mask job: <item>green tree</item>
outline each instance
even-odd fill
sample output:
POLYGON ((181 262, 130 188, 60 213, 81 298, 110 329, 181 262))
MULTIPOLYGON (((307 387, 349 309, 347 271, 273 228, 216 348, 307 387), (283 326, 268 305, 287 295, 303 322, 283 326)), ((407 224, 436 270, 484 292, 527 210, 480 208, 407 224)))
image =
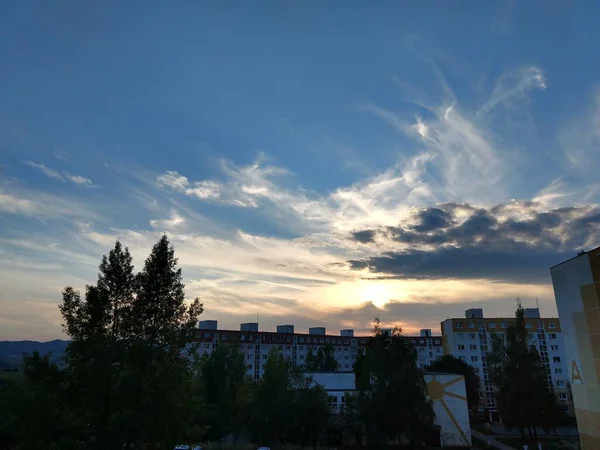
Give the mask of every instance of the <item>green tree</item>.
POLYGON ((65 357, 69 368, 69 396, 71 400, 71 408, 77 411, 81 429, 84 430, 82 438, 97 448, 111 448, 118 445, 118 420, 119 416, 115 410, 114 398, 120 396, 119 372, 123 367, 123 357, 127 348, 131 341, 132 322, 134 318, 130 312, 135 296, 136 286, 131 254, 118 240, 108 256, 102 258, 96 286, 86 286, 85 300, 70 286, 63 291, 63 302, 59 307, 64 319, 63 328, 72 338, 65 357))
POLYGON ((403 436, 413 443, 424 440, 432 426, 434 415, 431 402, 427 400, 427 390, 422 371, 416 365, 417 355, 409 341, 403 338, 399 329, 394 330, 390 335, 382 334, 379 319, 375 319, 372 339, 370 338, 364 354, 358 358, 356 366, 357 382, 356 406, 357 414, 364 426, 369 445, 382 445, 386 438, 399 439, 403 436))
POLYGON ((17 447, 25 450, 51 446, 48 448, 75 448, 76 440, 71 426, 73 422, 72 416, 66 406, 63 395, 64 383, 64 373, 46 356, 42 357, 36 352, 24 358, 21 377, 7 382, 0 386, 0 448, 8 448, 17 447))
POLYGON ((235 435, 239 434, 241 427, 240 415, 244 407, 243 403, 246 399, 247 393, 245 386, 246 373, 244 356, 237 345, 230 345, 220 342, 215 350, 204 358, 201 365, 201 376, 206 394, 207 433, 206 438, 211 441, 216 441, 232 433, 235 435))
POLYGON ((329 422, 330 412, 327 399, 327 392, 319 385, 315 383, 308 377, 301 381, 302 385, 295 388, 294 392, 293 415, 294 420, 291 441, 304 446, 310 445, 315 448, 328 428, 329 422))
POLYGON ((510 428, 517 428, 524 438, 527 430, 530 439, 536 438, 536 427, 554 428, 561 422, 561 414, 554 395, 550 390, 546 378, 546 371, 535 346, 530 344, 529 335, 525 322, 523 309, 519 301, 515 316, 515 321, 506 331, 506 343, 500 334, 492 338, 492 350, 487 359, 488 365, 495 388, 495 394, 499 412, 505 425, 510 428))
POLYGON ((285 360, 280 352, 272 350, 264 366, 264 373, 262 378, 258 383, 255 389, 249 425, 249 433, 253 441, 259 444, 275 444, 287 441, 290 433, 290 428, 293 418, 292 414, 293 388, 299 375, 296 368, 289 362, 285 360))
POLYGON ((327 344, 318 348, 316 355, 313 353, 312 348, 309 348, 304 365, 307 372, 335 372, 338 368, 338 364, 335 355, 334 347, 330 344, 327 344))
POLYGON ((189 416, 191 405, 184 400, 193 382, 191 357, 194 353, 194 329, 202 307, 197 298, 190 306, 186 306, 181 274, 174 251, 165 235, 153 248, 140 274, 134 276, 130 253, 118 241, 107 257, 102 258, 97 285, 86 287, 85 299, 71 287, 65 288, 61 308, 65 330, 73 339, 67 350, 67 361, 69 369, 69 398, 73 409, 79 418, 82 438, 88 447, 103 448, 117 448, 168 443, 190 431, 189 416))
POLYGON ((427 371, 436 372, 442 372, 463 375, 465 382, 468 406, 470 410, 477 410, 480 404, 480 380, 474 368, 464 361, 452 355, 443 355, 441 359, 434 362, 427 368, 427 371))
POLYGON ((268 444, 291 443, 316 446, 328 425, 329 411, 326 392, 309 378, 304 376, 299 367, 284 359, 280 352, 275 351, 270 354, 264 368, 264 375, 255 388, 253 398, 249 423, 249 433, 254 442, 262 444, 268 444))

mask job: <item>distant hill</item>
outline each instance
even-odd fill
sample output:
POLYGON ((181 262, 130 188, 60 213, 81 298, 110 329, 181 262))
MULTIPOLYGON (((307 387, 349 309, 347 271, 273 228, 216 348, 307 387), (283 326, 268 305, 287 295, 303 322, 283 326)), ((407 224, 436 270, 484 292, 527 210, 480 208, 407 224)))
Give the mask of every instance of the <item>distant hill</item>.
POLYGON ((22 362, 23 354, 31 354, 36 351, 43 355, 50 355, 51 361, 58 362, 64 354, 69 341, 63 340, 54 340, 49 342, 27 341, 0 341, 0 357, 1 365, 20 366, 22 362))

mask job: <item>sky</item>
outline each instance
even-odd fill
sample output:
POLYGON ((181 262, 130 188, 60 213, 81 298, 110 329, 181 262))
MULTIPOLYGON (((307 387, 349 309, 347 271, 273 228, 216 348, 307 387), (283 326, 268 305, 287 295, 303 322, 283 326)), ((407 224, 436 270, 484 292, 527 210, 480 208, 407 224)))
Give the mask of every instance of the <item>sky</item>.
POLYGON ((517 296, 529 308, 539 304, 543 316, 557 315, 548 267, 600 245, 600 62, 598 58, 600 6, 597 2, 330 2, 326 1, 196 2, 111 1, 101 2, 5 0, 0 4, 0 339, 64 339, 58 307, 65 285, 81 289, 95 282, 100 261, 118 239, 131 250, 137 271, 162 233, 167 233, 182 267, 188 300, 199 297, 206 308, 201 318, 218 320, 220 328, 238 329, 238 323, 259 320, 261 330, 274 330, 277 324, 293 323, 298 331, 324 325, 332 334, 345 327, 367 334, 375 315, 410 334, 427 327, 440 334, 440 321, 480 305, 488 317, 513 315, 517 296))

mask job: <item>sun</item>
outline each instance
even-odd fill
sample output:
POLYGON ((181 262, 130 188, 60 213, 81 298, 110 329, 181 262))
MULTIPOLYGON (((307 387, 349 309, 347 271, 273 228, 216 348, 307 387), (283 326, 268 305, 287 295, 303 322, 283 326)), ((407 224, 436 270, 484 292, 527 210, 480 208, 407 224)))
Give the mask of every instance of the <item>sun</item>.
POLYGON ((384 306, 391 298, 391 292, 389 288, 386 284, 380 282, 372 281, 362 281, 360 288, 360 296, 363 301, 368 302, 372 302, 376 307, 380 308, 384 306))

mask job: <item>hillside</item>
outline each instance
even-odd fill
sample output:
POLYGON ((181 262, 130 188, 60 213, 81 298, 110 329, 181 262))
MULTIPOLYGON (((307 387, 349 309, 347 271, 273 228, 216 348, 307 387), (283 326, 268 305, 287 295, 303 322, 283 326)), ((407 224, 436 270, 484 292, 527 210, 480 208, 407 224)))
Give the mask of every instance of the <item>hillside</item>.
POLYGON ((22 361, 23 354, 30 354, 36 351, 43 355, 51 355, 51 360, 56 361, 61 359, 64 354, 69 341, 63 340, 54 340, 49 342, 27 341, 0 341, 0 366, 6 367, 6 365, 15 366, 19 366, 22 361))

